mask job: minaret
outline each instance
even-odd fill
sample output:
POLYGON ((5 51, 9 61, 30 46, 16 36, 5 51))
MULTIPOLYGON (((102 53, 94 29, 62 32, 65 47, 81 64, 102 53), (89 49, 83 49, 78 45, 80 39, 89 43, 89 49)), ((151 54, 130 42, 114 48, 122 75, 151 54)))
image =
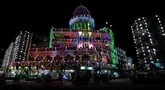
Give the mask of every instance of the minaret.
POLYGON ((53 31, 54 27, 52 26, 51 25, 50 33, 50 37, 49 40, 50 38, 49 44, 49 48, 50 48, 54 47, 52 45, 53 35, 53 31))

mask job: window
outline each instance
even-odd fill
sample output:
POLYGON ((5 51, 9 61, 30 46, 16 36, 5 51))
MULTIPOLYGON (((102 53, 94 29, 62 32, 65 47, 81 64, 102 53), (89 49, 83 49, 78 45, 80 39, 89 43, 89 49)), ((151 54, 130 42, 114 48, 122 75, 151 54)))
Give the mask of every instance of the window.
POLYGON ((70 37, 68 36, 64 36, 64 39, 70 39, 70 37))
POLYGON ((96 37, 96 40, 101 40, 100 37, 96 37))

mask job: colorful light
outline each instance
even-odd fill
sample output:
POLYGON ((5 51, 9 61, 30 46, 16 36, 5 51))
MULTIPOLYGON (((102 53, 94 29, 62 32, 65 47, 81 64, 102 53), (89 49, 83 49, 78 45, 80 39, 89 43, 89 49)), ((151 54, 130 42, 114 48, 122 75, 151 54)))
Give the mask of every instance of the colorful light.
POLYGON ((52 25, 50 32, 50 39, 49 44, 49 48, 52 48, 52 44, 53 36, 53 31, 54 27, 52 25))
POLYGON ((116 58, 115 51, 114 40, 114 36, 112 30, 110 28, 110 32, 109 35, 110 33, 111 45, 111 51, 112 61, 115 69, 116 65, 116 58))
POLYGON ((108 28, 104 27, 105 28, 99 29, 106 32, 110 32, 109 33, 111 43, 110 46, 111 44, 110 48, 111 54, 112 63, 115 69, 116 67, 116 58, 115 49, 114 40, 114 36, 112 30, 108 28))
MULTIPOLYGON (((45 46, 46 40, 44 43, 43 47, 40 48, 40 45, 38 45, 29 51, 30 55, 32 55, 31 58, 35 60, 27 62, 28 66, 32 66, 35 67, 36 65, 39 66, 46 68, 51 68, 56 69, 56 65, 60 67, 64 65, 68 68, 70 68, 66 66, 70 66, 74 64, 76 65, 78 64, 83 67, 80 69, 93 70, 93 67, 101 67, 103 70, 110 58, 112 59, 111 62, 112 62, 114 67, 116 66, 116 61, 114 49, 114 38, 113 33, 110 29, 105 27, 100 31, 92 30, 95 26, 94 19, 89 15, 80 15, 76 16, 72 16, 74 17, 70 20, 69 24, 70 29, 62 28, 57 28, 57 29, 52 26, 50 30, 49 41, 45 46), (67 53, 71 54, 74 58, 68 58, 68 59, 64 57, 67 53), (85 59, 82 54, 80 56, 79 52, 89 55, 89 57, 85 56, 85 59), (48 55, 52 57, 50 61, 48 58, 43 58, 48 55), (105 50, 108 46, 111 49, 105 50), (78 59, 75 58, 76 56, 74 55, 78 55, 78 59), (41 57, 35 58, 39 55, 41 55, 41 57), (87 66, 93 66, 91 67, 85 67, 87 66), (51 60, 54 60, 53 63, 51 60), (97 65, 94 64, 97 62, 97 65), (48 45, 48 47, 44 47, 48 45)), ((22 63, 22 61, 21 61, 17 63, 22 63)), ((17 46, 21 47, 20 45, 17 46)), ((36 68, 39 69, 39 68, 40 67, 36 68)))

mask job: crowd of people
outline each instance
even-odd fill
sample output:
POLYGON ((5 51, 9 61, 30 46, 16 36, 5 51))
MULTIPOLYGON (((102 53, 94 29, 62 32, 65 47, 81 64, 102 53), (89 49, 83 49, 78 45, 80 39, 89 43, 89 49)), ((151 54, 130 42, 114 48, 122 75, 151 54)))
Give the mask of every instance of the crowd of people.
MULTIPOLYGON (((114 74, 110 73, 96 72, 89 70, 79 70, 81 71, 67 73, 63 72, 59 72, 57 76, 56 74, 56 77, 52 76, 51 73, 44 74, 40 75, 36 75, 35 77, 29 77, 29 76, 16 73, 15 77, 13 79, 14 82, 18 82, 23 79, 23 80, 27 80, 30 81, 28 80, 32 81, 30 80, 40 83, 49 83, 58 81, 63 82, 71 82, 76 84, 81 83, 98 83, 96 84, 103 83, 110 83, 108 82, 114 78, 114 74)), ((4 73, 2 78, 4 79, 5 82, 5 74, 4 73)))

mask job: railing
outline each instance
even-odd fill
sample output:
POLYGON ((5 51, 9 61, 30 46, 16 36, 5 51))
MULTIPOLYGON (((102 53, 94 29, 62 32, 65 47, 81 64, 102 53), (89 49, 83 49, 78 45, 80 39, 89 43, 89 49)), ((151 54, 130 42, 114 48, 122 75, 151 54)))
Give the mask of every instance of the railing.
POLYGON ((91 47, 92 48, 78 48, 75 46, 71 46, 73 47, 61 47, 47 48, 33 48, 29 51, 33 52, 44 51, 58 51, 63 50, 61 51, 66 50, 74 50, 83 51, 90 50, 88 51, 93 50, 95 49, 91 47))
MULTIPOLYGON (((87 31, 84 29, 78 29, 74 30, 67 28, 54 28, 54 30, 52 31, 58 32, 62 32, 60 31, 67 32, 67 31, 70 32, 74 32, 87 31)), ((90 31, 98 33, 109 33, 107 31, 97 30, 88 30, 90 31)))
MULTIPOLYGON (((78 39, 63 39, 55 40, 56 39, 52 40, 58 43, 68 43, 69 42, 70 43, 74 43, 78 42, 78 39)), ((91 42, 96 43, 109 43, 111 41, 107 40, 91 40, 91 42)), ((82 39, 81 41, 83 41, 82 39)))
POLYGON ((61 39, 57 40, 53 39, 53 41, 63 43, 68 42, 72 43, 70 42, 77 42, 79 40, 77 39, 61 39))

